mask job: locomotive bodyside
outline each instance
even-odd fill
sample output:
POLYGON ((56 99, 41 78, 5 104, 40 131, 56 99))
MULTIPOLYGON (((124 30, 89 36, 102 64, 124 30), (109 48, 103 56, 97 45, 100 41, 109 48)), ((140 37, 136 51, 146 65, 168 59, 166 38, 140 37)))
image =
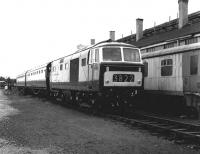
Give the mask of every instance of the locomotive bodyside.
POLYGON ((76 53, 62 58, 56 60, 52 62, 51 63, 50 82, 50 89, 55 91, 58 90, 86 90, 87 92, 88 88, 88 65, 86 64, 87 60, 86 61, 87 58, 88 50, 87 50, 80 53, 76 53))
MULTIPOLYGON (((60 89, 65 90, 90 91, 95 91, 95 92, 109 88, 119 87, 130 88, 140 89, 143 85, 142 80, 142 75, 143 65, 140 56, 139 50, 134 47, 133 51, 127 51, 129 52, 133 52, 133 54, 137 53, 137 61, 129 61, 123 60, 124 56, 122 52, 123 52, 123 48, 130 50, 134 46, 130 46, 126 47, 124 44, 116 43, 104 43, 93 47, 56 60, 51 62, 50 83, 50 88, 53 90, 60 89), (112 52, 114 53, 116 49, 120 51, 120 60, 114 61, 116 60, 107 60, 103 59, 103 51, 105 49, 113 50, 112 52), (113 75, 119 78, 126 78, 125 81, 113 81, 113 75)), ((114 55, 110 55, 111 57, 114 55)), ((105 58, 109 57, 104 57, 105 58)))

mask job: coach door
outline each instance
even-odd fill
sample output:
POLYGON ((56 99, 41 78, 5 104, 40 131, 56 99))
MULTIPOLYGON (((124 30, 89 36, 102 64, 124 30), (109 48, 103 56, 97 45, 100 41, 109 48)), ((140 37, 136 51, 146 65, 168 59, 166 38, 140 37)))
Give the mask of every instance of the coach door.
POLYGON ((78 82, 79 72, 79 58, 77 58, 70 61, 70 82, 78 82))

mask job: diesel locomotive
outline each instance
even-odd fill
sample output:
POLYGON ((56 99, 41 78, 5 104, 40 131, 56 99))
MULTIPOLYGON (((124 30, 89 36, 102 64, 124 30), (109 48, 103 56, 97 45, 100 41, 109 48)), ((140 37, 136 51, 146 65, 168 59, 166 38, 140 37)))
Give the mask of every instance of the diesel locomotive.
POLYGON ((21 91, 27 92, 31 92, 35 94, 46 93, 51 97, 57 97, 61 98, 66 102, 72 102, 76 104, 84 103, 99 108, 119 107, 125 104, 131 105, 130 99, 142 92, 144 86, 143 81, 143 76, 144 68, 141 56, 140 50, 134 46, 129 44, 116 42, 115 41, 107 40, 83 49, 64 57, 52 61, 23 73, 17 77, 16 84, 17 88, 21 91))

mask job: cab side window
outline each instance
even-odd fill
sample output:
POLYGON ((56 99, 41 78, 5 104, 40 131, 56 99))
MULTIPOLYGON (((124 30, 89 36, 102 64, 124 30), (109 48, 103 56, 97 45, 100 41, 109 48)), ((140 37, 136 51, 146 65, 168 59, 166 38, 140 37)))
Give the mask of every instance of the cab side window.
POLYGON ((99 49, 95 49, 95 61, 93 62, 99 62, 99 49))

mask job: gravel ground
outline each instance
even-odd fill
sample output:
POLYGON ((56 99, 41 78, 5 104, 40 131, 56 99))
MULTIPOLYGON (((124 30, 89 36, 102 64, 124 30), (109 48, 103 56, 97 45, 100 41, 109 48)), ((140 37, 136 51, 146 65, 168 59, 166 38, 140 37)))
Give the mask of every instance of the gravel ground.
POLYGON ((152 135, 147 131, 131 127, 119 122, 113 121, 109 119, 105 119, 82 113, 61 106, 35 97, 27 96, 4 95, 2 90, 0 90, 0 154, 68 154, 199 154, 200 152, 182 145, 174 144, 174 143, 163 138, 152 135))

